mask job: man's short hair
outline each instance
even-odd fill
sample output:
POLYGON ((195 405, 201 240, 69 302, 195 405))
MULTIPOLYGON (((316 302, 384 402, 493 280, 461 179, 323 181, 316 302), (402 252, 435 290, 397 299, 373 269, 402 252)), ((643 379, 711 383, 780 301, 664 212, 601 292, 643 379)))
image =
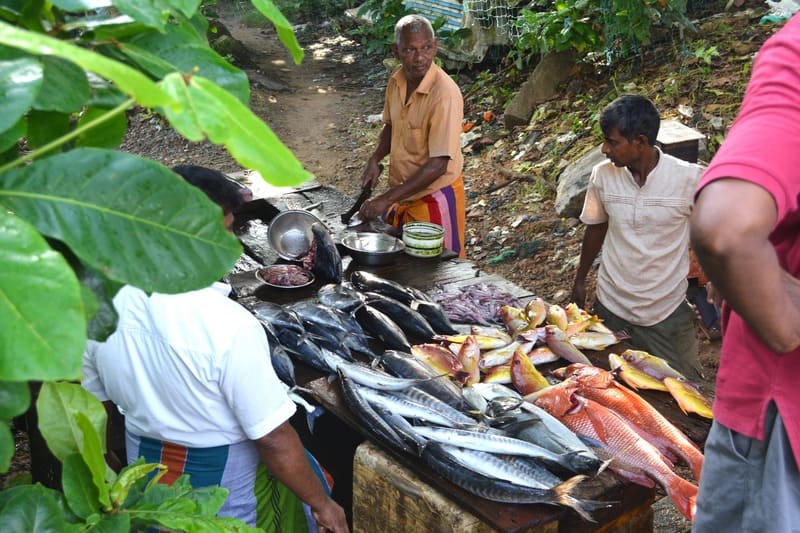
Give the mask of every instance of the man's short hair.
POLYGON ((200 166, 190 165, 179 165, 172 168, 173 171, 181 176, 189 183, 200 189, 214 202, 220 206, 225 214, 232 212, 244 203, 242 192, 243 187, 219 171, 200 166))
POLYGON ((394 39, 395 44, 400 44, 403 31, 407 31, 411 33, 420 33, 426 30, 430 33, 431 37, 435 38, 435 33, 431 23, 428 19, 421 15, 415 14, 407 15, 398 20, 395 26, 394 39))
POLYGON ((609 136, 615 128, 621 136, 631 141, 642 135, 646 137, 650 145, 655 145, 660 125, 660 116, 654 104, 647 98, 641 95, 629 94, 620 96, 609 104, 602 110, 599 120, 600 127, 604 135, 609 136))

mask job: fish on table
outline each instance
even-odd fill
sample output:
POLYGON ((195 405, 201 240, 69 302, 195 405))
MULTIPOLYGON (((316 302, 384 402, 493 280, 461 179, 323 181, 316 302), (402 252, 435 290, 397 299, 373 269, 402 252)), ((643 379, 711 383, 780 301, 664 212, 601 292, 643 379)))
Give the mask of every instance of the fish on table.
POLYGON ((650 487, 657 482, 663 487, 678 510, 691 521, 694 516, 697 493, 697 486, 677 475, 658 449, 644 439, 622 418, 612 410, 590 399, 582 397, 576 393, 578 385, 573 383, 572 386, 552 387, 540 392, 534 402, 549 412, 577 434, 596 443, 599 457, 611 459, 609 468, 622 477, 636 483, 650 487))
POLYGON ((567 366, 564 372, 564 379, 570 379, 578 384, 578 393, 582 396, 593 400, 611 409, 627 421, 640 435, 657 448, 660 452, 668 457, 676 456, 682 458, 691 469, 696 480, 699 480, 704 457, 702 453, 692 441, 644 399, 633 391, 619 384, 614 380, 613 373, 597 367, 575 364, 567 366))

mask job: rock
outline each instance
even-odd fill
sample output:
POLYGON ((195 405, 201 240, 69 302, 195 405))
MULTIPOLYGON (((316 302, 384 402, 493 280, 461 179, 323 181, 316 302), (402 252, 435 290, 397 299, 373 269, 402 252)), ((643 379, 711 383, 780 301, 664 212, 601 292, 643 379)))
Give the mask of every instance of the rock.
POLYGON ((605 156, 600 151, 601 146, 599 145, 587 151, 576 161, 565 168, 560 175, 558 181, 556 200, 554 206, 557 214, 562 218, 578 217, 582 209, 585 194, 592 169, 595 165, 605 160, 605 156))
POLYGON ((537 65, 528 80, 523 84, 504 112, 505 127, 510 128, 521 125, 527 125, 535 106, 557 94, 558 85, 566 81, 569 77, 575 62, 574 52, 566 51, 546 54, 537 65))

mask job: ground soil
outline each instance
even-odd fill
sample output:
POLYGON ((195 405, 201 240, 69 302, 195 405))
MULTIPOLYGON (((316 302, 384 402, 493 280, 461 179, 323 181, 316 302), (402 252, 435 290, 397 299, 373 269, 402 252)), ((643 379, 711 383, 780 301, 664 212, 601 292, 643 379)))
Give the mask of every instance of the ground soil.
MULTIPOLYGON (((749 61, 770 30, 756 24, 761 12, 744 6, 698 21, 697 41, 688 49, 668 37, 654 44, 640 61, 615 67, 582 66, 560 95, 543 105, 545 120, 512 131, 502 127, 503 96, 516 91, 526 75, 500 63, 459 71, 457 77, 465 96, 465 117, 475 128, 465 149, 465 179, 468 201, 468 255, 482 270, 501 275, 552 302, 567 304, 577 262, 583 230, 577 220, 560 218, 553 209, 554 183, 559 169, 599 141, 592 129, 598 104, 615 91, 641 92, 652 97, 667 116, 672 115, 709 135, 711 151, 735 115, 747 77, 749 61), (693 57, 691 52, 716 45, 719 56, 693 57), (573 134, 565 143, 564 134, 573 134)), ((372 151, 380 126, 374 119, 381 112, 383 93, 389 71, 382 56, 367 55, 361 46, 347 35, 356 23, 345 17, 313 22, 296 29, 306 56, 301 66, 294 65, 270 26, 246 25, 246 14, 223 1, 220 5, 221 21, 243 48, 233 55, 251 78, 253 112, 264 119, 309 171, 322 183, 355 196, 365 161, 372 151)), ((178 135, 158 116, 137 109, 129 114, 130 130, 121 149, 153 159, 169 166, 184 163, 205 165, 231 174, 244 170, 220 148, 206 143, 190 143, 178 135)), ((719 354, 719 341, 707 339, 698 329, 706 389, 712 392, 719 354)), ((688 531, 688 524, 665 498, 656 504, 656 531, 688 531)))

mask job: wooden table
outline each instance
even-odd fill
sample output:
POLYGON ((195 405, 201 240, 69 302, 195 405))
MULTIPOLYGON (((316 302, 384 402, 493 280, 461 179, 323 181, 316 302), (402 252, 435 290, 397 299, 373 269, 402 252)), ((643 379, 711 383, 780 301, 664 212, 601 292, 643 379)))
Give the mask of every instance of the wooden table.
MULTIPOLYGON (((480 518, 493 531, 592 531, 601 530, 630 531, 652 529, 652 513, 650 506, 654 501, 654 490, 622 481, 611 473, 605 472, 579 486, 578 497, 620 502, 612 507, 594 512, 597 524, 586 523, 573 513, 560 508, 541 505, 512 505, 493 502, 479 498, 455 486, 432 472, 418 459, 384 447, 379 448, 392 459, 415 474, 418 478, 436 488, 459 506, 480 518)), ((356 269, 365 270, 394 281, 426 291, 438 286, 449 292, 475 284, 493 284, 525 303, 535 295, 499 276, 483 273, 470 261, 458 259, 423 259, 404 256, 393 265, 377 267, 362 267, 345 258, 345 278, 356 269)), ((284 304, 314 297, 321 283, 317 282, 305 288, 288 290, 272 288, 260 282, 252 271, 229 275, 229 280, 239 295, 239 301, 246 307, 263 300, 284 304)), ((337 385, 318 372, 298 365, 298 381, 312 391, 313 398, 348 428, 368 438, 343 402, 337 385)), ((642 395, 700 446, 705 441, 710 425, 707 420, 683 414, 668 393, 642 390, 642 395)), ((608 369, 608 351, 623 351, 627 346, 617 345, 603 352, 585 352, 594 365, 608 369)), ((335 460, 346 470, 352 463, 355 447, 351 446, 335 460)), ((326 222, 334 233, 342 231, 342 226, 336 227, 337 218, 327 217, 326 222)), ((347 472, 340 470, 339 481, 347 481, 347 472)), ((343 206, 347 203, 341 200, 337 205, 343 206)), ((325 445, 321 447, 317 448, 324 453, 325 445)), ((551 368, 563 365, 554 363, 551 368)))

